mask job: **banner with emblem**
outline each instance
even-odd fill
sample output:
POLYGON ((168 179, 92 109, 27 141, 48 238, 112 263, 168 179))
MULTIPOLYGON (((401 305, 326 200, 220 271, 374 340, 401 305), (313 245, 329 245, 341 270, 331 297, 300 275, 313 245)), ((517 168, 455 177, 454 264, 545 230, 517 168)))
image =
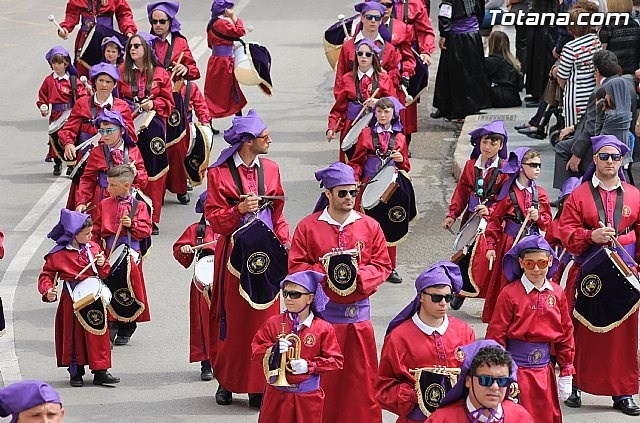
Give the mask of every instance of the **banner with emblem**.
POLYGON ((415 382, 414 387, 417 393, 419 410, 427 417, 431 415, 438 407, 444 397, 452 388, 456 384, 461 370, 458 368, 434 367, 426 367, 424 368, 410 369, 410 373, 414 376, 415 382))
POLYGON ((160 117, 156 114, 151 121, 148 127, 139 133, 137 145, 140 150, 148 176, 149 181, 154 181, 162 177, 169 170, 169 163, 166 148, 166 138, 165 127, 160 117))
POLYGON ((327 285, 332 291, 341 296, 345 296, 349 295, 355 291, 357 285, 358 265, 358 249, 351 250, 337 251, 325 254, 320 260, 324 266, 327 276, 327 285))
MULTIPOLYGON (((179 142, 183 140, 187 133, 187 127, 189 123, 186 117, 186 108, 189 106, 184 104, 184 99, 181 94, 179 88, 177 92, 174 90, 173 95, 175 106, 167 119, 166 146, 168 148, 179 142)), ((181 88, 182 84, 175 84, 181 88)))

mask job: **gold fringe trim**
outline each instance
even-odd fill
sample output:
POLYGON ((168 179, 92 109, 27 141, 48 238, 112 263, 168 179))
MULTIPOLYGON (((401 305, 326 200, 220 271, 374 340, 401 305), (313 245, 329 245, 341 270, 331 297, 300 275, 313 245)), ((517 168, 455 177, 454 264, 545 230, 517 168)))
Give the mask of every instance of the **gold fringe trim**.
POLYGON ((165 175, 169 170, 169 165, 167 165, 167 167, 156 175, 152 177, 150 176, 148 177, 148 181, 155 181, 159 179, 165 175))
POLYGON ((627 319, 638 310, 638 308, 640 305, 640 299, 632 308, 628 313, 619 320, 607 326, 603 327, 598 327, 593 325, 583 316, 574 308, 573 312, 573 316, 581 323, 586 327, 593 332, 598 333, 606 333, 618 327, 627 319))
POLYGON ((414 388, 417 394, 418 402, 418 406, 421 412, 428 418, 431 414, 424 406, 424 399, 422 391, 420 385, 420 381, 422 369, 418 369, 414 375, 415 381, 414 388))
POLYGON ((210 149, 213 145, 213 139, 209 140, 205 132, 201 129, 201 125, 196 123, 195 125, 196 131, 200 132, 204 142, 205 142, 205 159, 198 169, 200 176, 200 181, 195 181, 191 179, 187 171, 187 177, 188 179, 194 187, 202 185, 206 177, 206 170, 208 169, 210 158, 210 149))
POLYGON ((186 133, 186 129, 182 131, 182 132, 178 137, 171 141, 166 143, 165 145, 165 149, 167 149, 171 147, 183 139, 186 133))
MULTIPOLYGON (((140 302, 136 297, 132 286, 130 277, 131 265, 132 260, 130 254, 127 258, 127 286, 135 302, 141 307, 131 318, 126 318, 119 315, 114 311, 113 307, 109 303, 108 310, 118 321, 127 323, 135 321, 144 311, 146 307, 145 307, 144 303, 140 302)), ((115 293, 112 294, 115 295, 115 293)))
POLYGON ((64 156, 59 154, 58 150, 55 144, 55 142, 51 136, 49 136, 49 143, 52 148, 52 149, 57 157, 68 166, 74 166, 77 164, 77 160, 69 161, 68 160, 64 158, 64 156))
POLYGON ((105 334, 107 329, 107 308, 101 298, 99 298, 100 302, 101 302, 102 306, 104 325, 103 329, 97 330, 88 325, 86 321, 82 318, 79 312, 81 310, 74 310, 74 314, 82 327, 86 331, 94 335, 100 336, 105 334))
POLYGON ((471 284, 476 291, 474 294, 470 292, 461 290, 460 292, 463 296, 471 298, 477 297, 480 293, 480 288, 476 283, 474 279, 472 270, 473 266, 473 260, 475 256, 477 247, 479 243, 478 241, 479 237, 484 235, 484 232, 476 237, 476 241, 472 249, 471 254, 469 261, 469 266, 467 272, 468 272, 469 280, 471 284))

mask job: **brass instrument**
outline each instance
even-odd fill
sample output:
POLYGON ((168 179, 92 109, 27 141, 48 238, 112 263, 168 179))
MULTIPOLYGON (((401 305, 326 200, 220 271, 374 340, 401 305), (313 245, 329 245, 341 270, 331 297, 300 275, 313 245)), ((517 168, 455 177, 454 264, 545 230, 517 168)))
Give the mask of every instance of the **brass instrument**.
POLYGON ((421 371, 425 371, 437 374, 447 375, 451 377, 452 385, 455 385, 459 376, 461 372, 461 368, 450 368, 443 366, 437 366, 433 367, 428 367, 412 369, 409 369, 409 372, 413 375, 421 371))
POLYGON ((287 382, 286 371, 293 372, 289 362, 295 359, 300 359, 301 345, 300 337, 294 333, 285 334, 285 323, 282 323, 281 333, 278 335, 278 339, 284 339, 292 342, 293 346, 289 348, 288 352, 284 353, 281 353, 280 364, 278 369, 268 371, 267 376, 267 382, 270 383, 270 378, 276 375, 276 381, 270 385, 274 386, 287 387, 293 386, 287 382))
POLYGON ((326 265, 331 257, 339 255, 345 255, 343 254, 354 256, 352 257, 357 257, 359 262, 361 259, 361 255, 362 247, 358 243, 357 248, 344 250, 340 248, 333 248, 332 251, 325 254, 321 257, 319 257, 319 261, 324 265, 326 265))

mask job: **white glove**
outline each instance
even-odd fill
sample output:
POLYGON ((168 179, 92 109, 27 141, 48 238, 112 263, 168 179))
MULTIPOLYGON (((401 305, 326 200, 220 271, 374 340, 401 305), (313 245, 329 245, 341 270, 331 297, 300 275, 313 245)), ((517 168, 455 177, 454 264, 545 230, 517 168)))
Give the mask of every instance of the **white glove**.
POLYGON ((562 401, 566 400, 571 394, 572 390, 572 386, 573 376, 569 375, 570 376, 560 376, 557 381, 558 391, 558 398, 562 401))
POLYGON ((308 371, 308 364, 306 360, 304 359, 295 359, 290 361, 290 365, 292 370, 293 370, 293 374, 306 374, 308 371))
POLYGON ((286 353, 291 345, 292 347, 292 342, 283 338, 280 338, 278 342, 279 348, 279 352, 282 353, 286 353))

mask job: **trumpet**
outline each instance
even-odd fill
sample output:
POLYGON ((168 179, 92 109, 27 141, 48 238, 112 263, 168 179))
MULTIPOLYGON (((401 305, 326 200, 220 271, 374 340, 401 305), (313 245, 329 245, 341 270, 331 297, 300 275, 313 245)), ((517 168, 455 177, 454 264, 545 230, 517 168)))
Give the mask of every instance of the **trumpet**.
POLYGON ((301 341, 299 336, 293 333, 287 334, 285 332, 285 323, 282 323, 281 333, 278 335, 278 339, 284 339, 289 341, 293 344, 286 353, 281 353, 279 369, 272 370, 267 373, 267 382, 270 383, 270 378, 276 376, 275 382, 270 384, 273 386, 286 387, 293 386, 288 383, 286 376, 287 371, 293 374, 293 370, 290 365, 290 361, 296 359, 300 359, 301 345, 301 341))
POLYGON ((329 261, 331 257, 339 255, 350 255, 356 257, 360 260, 361 258, 361 248, 358 243, 357 248, 352 249, 344 250, 340 248, 334 248, 333 251, 327 253, 318 259, 323 265, 329 261))
POLYGON ((450 368, 443 366, 435 366, 433 367, 427 367, 421 368, 409 369, 409 373, 415 378, 415 375, 423 371, 424 371, 436 374, 440 374, 444 375, 449 376, 452 384, 452 386, 456 384, 459 376, 461 372, 461 368, 450 368))

